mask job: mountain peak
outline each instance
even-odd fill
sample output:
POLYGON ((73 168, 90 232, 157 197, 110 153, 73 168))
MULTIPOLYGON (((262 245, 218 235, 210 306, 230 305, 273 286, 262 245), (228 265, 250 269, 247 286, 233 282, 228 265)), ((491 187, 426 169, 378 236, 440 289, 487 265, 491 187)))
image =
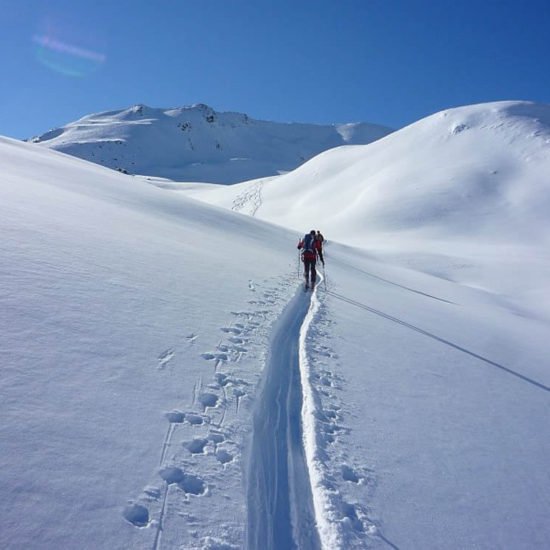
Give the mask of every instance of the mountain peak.
POLYGON ((390 133, 391 129, 381 126, 363 123, 340 125, 290 124, 256 120, 243 113, 218 112, 204 102, 188 106, 166 109, 137 104, 123 110, 100 113, 86 116, 77 121, 34 138, 33 142, 127 173, 162 177, 182 181, 195 181, 219 183, 233 183, 288 172, 325 150, 342 145, 369 143, 390 133))

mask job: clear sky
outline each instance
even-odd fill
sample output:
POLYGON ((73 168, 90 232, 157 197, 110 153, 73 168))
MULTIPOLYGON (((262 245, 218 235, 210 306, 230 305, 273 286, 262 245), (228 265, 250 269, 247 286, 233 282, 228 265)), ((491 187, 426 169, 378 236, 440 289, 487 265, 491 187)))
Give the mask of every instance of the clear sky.
POLYGON ((0 0, 0 135, 21 138, 31 137, 94 112, 125 108, 137 103, 169 108, 204 102, 219 111, 237 111, 264 120, 326 123, 364 121, 400 127, 445 108, 486 101, 520 99, 550 103, 550 0, 90 0, 0 0))

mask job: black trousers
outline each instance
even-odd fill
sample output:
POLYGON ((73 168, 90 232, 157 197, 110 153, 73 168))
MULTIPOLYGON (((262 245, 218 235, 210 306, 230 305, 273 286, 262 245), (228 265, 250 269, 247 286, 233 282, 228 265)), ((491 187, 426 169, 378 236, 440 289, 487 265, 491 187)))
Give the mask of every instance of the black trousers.
POLYGON ((316 259, 312 260, 304 259, 304 275, 306 282, 311 281, 311 285, 315 284, 317 275, 316 274, 316 259))

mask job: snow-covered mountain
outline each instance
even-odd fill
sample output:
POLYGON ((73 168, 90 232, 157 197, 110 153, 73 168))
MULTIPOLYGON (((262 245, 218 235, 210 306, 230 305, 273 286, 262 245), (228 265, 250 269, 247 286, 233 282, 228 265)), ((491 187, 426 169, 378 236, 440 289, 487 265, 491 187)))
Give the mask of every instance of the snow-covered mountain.
POLYGON ((0 138, 0 476, 0 548, 45 550, 102 548, 163 550, 310 549, 544 549, 550 541, 550 406, 550 303, 547 220, 541 212, 548 204, 546 107, 515 103, 475 107, 436 115, 367 147, 345 147, 319 156, 289 175, 244 184, 229 198, 230 189, 208 184, 203 194, 256 217, 202 203, 173 190, 200 188, 136 178, 32 144, 0 138), (327 236, 326 265, 314 292, 304 292, 295 243, 300 233, 320 224, 327 236), (465 197, 444 177, 455 173, 465 197), (439 203, 457 209, 435 217, 439 203), (300 232, 259 219, 259 214, 294 228, 300 232))
POLYGON ((288 172, 324 150, 345 144, 362 144, 369 143, 390 133, 390 129, 379 125, 360 123, 333 125, 322 125, 291 123, 279 123, 255 120, 244 114, 227 112, 217 112, 204 104, 172 109, 157 109, 138 104, 128 109, 90 115, 63 127, 53 130, 31 140, 36 143, 127 173, 155 176, 183 181, 231 183, 288 172))
MULTIPOLYGON (((524 256, 534 262, 540 251, 550 248, 550 105, 515 101, 483 104, 451 109, 432 115, 369 145, 340 147, 321 154, 291 173, 275 178, 247 182, 229 187, 172 185, 171 189, 180 189, 197 198, 301 231, 313 228, 321 228, 327 238, 380 253, 394 252, 411 265, 421 267, 426 255, 455 258, 436 269, 439 275, 481 286, 497 284, 500 265, 494 261, 496 250, 508 250, 511 263, 524 256), (481 263, 486 265, 487 273, 478 272, 481 263)), ((550 305, 550 299, 542 293, 534 300, 543 299, 550 305)), ((525 293, 534 291, 529 285, 523 285, 525 293)), ((496 253, 500 259, 506 259, 506 254, 496 253)))

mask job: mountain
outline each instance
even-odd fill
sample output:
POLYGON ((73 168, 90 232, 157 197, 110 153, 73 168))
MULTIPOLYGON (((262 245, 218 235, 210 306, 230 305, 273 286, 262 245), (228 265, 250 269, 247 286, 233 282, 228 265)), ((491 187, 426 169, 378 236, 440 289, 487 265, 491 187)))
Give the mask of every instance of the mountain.
MULTIPOLYGON (((550 245, 550 185, 547 176, 550 172, 550 105, 512 101, 467 106, 439 112, 368 145, 340 147, 320 154, 291 173, 274 178, 243 183, 227 188, 216 186, 201 188, 172 187, 202 200, 304 232, 312 228, 321 229, 327 238, 374 252, 397 255, 412 266, 421 267, 426 256, 439 257, 439 268, 428 262, 437 274, 474 285, 493 287, 499 282, 498 270, 505 267, 493 259, 505 260, 507 255, 494 252, 508 248, 510 265, 522 257, 526 268, 550 245), (485 264, 486 274, 479 270, 480 264, 485 264)), ((541 292, 534 299, 550 303, 541 292)), ((534 291, 527 285, 524 289, 527 293, 534 291)))
MULTIPOLYGON (((0 548, 13 549, 144 549, 235 550, 241 548, 384 549, 391 548, 546 548, 550 539, 550 476, 549 259, 546 218, 538 212, 548 205, 546 107, 515 103, 473 107, 438 115, 366 147, 347 147, 325 153, 288 175, 244 184, 229 203, 254 217, 200 202, 176 190, 201 188, 126 176, 96 164, 28 143, 0 137, 0 419, 0 548), (326 263, 314 292, 304 292, 296 241, 313 224, 326 231, 326 263), (438 202, 457 207, 457 215, 434 216, 438 202), (465 198, 442 176, 451 172, 459 175, 465 198), (258 219, 263 213, 300 231, 258 219), (379 210, 358 194, 363 187, 379 210), (484 182, 496 182, 486 198, 484 182), (358 207, 368 209, 362 226, 358 207), (443 198, 433 195, 441 181, 443 198), (283 206, 300 205, 287 214, 283 206)), ((204 194, 221 195, 234 189, 206 184, 204 194)))
POLYGON ((155 109, 140 104, 124 110, 93 114, 32 139, 32 142, 127 173, 154 176, 182 181, 214 182, 227 184, 290 171, 324 150, 345 144, 369 143, 390 133, 390 129, 379 125, 360 123, 333 125, 323 125, 271 122, 255 120, 244 114, 216 111, 205 105, 199 104, 194 106, 172 109, 155 109))

